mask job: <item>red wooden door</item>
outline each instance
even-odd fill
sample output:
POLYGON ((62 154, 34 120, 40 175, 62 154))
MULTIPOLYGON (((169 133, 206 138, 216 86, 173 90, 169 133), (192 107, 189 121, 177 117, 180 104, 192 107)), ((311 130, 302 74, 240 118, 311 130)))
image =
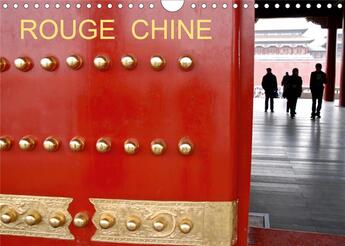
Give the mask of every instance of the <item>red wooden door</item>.
POLYGON ((5 9, 2 5, 0 19, 2 68, 0 86, 1 186, 0 204, 2 220, 0 225, 1 245, 108 245, 112 243, 156 244, 163 245, 246 245, 251 137, 253 34, 253 5, 245 9, 242 1, 236 1, 240 7, 235 9, 231 0, 211 6, 213 1, 205 1, 206 8, 196 1, 196 8, 191 7, 194 1, 186 1, 182 9, 176 12, 167 12, 158 1, 134 1, 90 1, 91 9, 84 0, 79 7, 76 2, 61 1, 59 9, 53 2, 48 8, 39 0, 40 8, 35 8, 34 2, 18 1, 18 8, 13 8, 12 0, 5 9))

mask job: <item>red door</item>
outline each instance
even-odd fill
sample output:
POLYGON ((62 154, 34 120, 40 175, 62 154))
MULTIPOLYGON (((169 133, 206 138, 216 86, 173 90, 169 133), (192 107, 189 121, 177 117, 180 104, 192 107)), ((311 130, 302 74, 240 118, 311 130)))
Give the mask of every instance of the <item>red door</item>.
POLYGON ((246 245, 250 167, 253 51, 253 6, 244 9, 242 1, 236 1, 238 8, 233 8, 234 1, 214 2, 185 1, 183 8, 176 12, 167 12, 158 1, 134 1, 93 1, 77 3, 63 1, 46 6, 44 2, 19 1, 16 9, 10 1, 0 7, 1 28, 0 135, 1 188, 0 203, 1 213, 0 232, 2 245, 105 245, 112 243, 122 246, 126 243, 156 245, 246 245))

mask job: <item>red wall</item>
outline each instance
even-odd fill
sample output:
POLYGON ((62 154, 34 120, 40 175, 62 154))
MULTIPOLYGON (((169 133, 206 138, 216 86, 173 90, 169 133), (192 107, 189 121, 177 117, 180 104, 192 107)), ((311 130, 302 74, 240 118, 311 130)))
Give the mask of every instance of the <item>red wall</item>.
MULTIPOLYGON (((277 76, 278 84, 280 84, 282 79, 287 71, 291 76, 292 70, 295 67, 299 69, 299 73, 303 80, 303 86, 307 87, 309 84, 310 73, 315 70, 315 64, 318 62, 312 61, 276 61, 255 61, 255 65, 254 84, 256 85, 260 85, 263 77, 266 73, 266 68, 271 67, 273 73, 277 76)), ((337 61, 336 68, 336 88, 340 87, 339 86, 340 71, 341 63, 340 61, 337 61)), ((326 70, 325 62, 321 62, 323 65, 323 70, 326 70)))

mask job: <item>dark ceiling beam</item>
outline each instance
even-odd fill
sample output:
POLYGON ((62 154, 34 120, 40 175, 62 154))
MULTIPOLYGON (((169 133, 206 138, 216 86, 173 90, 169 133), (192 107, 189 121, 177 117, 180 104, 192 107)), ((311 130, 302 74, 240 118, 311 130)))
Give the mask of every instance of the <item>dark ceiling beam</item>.
MULTIPOLYGON (((320 16, 320 24, 325 23, 329 23, 324 21, 324 18, 332 17, 338 19, 337 23, 337 27, 341 29, 341 22, 343 13, 342 8, 338 8, 339 3, 345 4, 343 0, 289 0, 291 1, 283 0, 257 0, 254 2, 258 4, 258 8, 256 8, 255 13, 256 18, 268 18, 301 17, 311 17, 317 22, 317 20, 320 16), (321 8, 317 8, 317 3, 321 3, 321 8), (279 4, 281 6, 279 8, 275 8, 275 4, 279 4), (326 4, 332 4, 332 8, 328 8, 326 4), (305 7, 307 3, 311 4, 310 8, 305 7), (290 5, 290 8, 285 8, 286 3, 290 5), (265 4, 269 4, 269 8, 265 8, 265 4), (300 4, 300 8, 296 8, 296 4, 300 4)), ((325 28, 328 26, 322 26, 325 28)))

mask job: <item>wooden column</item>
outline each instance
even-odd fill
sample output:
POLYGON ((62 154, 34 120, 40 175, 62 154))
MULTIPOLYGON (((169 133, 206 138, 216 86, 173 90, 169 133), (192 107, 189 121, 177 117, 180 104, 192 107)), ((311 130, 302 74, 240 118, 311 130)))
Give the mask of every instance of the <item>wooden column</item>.
POLYGON ((341 69, 340 86, 339 104, 339 106, 344 107, 345 107, 345 17, 345 8, 343 8, 343 39, 342 62, 341 69))
POLYGON ((334 101, 335 87, 335 82, 336 60, 336 56, 337 34, 337 25, 336 21, 334 17, 329 17, 328 22, 328 32, 327 53, 327 64, 326 71, 328 82, 326 85, 325 89, 325 93, 324 97, 325 101, 334 101))

